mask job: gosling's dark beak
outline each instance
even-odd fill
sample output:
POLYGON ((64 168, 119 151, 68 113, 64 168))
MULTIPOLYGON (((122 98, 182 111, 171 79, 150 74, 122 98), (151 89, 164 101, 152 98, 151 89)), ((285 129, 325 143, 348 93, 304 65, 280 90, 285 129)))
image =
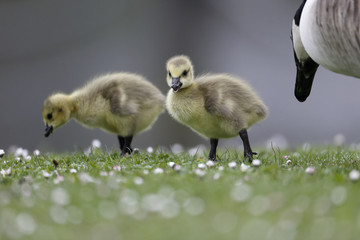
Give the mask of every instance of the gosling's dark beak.
POLYGON ((53 126, 48 126, 50 125, 46 124, 45 133, 44 137, 45 135, 45 137, 49 137, 49 136, 53 131, 53 126))
POLYGON ((182 85, 181 81, 180 83, 180 78, 172 78, 172 83, 171 88, 172 88, 174 92, 178 92, 180 89, 182 85))

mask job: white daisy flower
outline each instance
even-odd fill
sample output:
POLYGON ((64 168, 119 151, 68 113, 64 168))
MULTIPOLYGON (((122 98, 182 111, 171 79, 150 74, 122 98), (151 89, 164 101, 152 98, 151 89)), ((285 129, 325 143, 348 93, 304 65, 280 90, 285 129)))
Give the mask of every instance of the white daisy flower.
POLYGON ((213 178, 214 180, 218 180, 221 176, 221 174, 217 172, 217 173, 214 174, 213 178))
POLYGON ((338 134, 334 136, 333 141, 334 145, 338 147, 343 146, 345 144, 345 140, 346 140, 344 135, 342 134, 338 134))
POLYGON ((168 162, 167 165, 172 168, 175 166, 175 162, 168 162))
POLYGON ((203 177, 206 173, 206 172, 199 168, 198 167, 195 171, 195 174, 201 177, 203 177))
POLYGON ((64 177, 61 175, 57 175, 57 177, 53 180, 54 184, 58 184, 64 181, 64 177))
POLYGON ((116 171, 120 171, 121 169, 121 167, 117 165, 112 168, 116 171))
POLYGON ((45 178, 48 178, 52 176, 52 172, 51 174, 46 171, 43 171, 42 174, 45 178))
POLYGON ((174 168, 175 171, 179 172, 181 170, 181 166, 177 164, 175 164, 173 168, 174 168))
POLYGON ((240 170, 243 172, 245 172, 251 167, 243 163, 241 163, 240 168, 240 170))
POLYGON ((152 147, 150 145, 147 149, 148 154, 149 153, 153 153, 154 151, 152 147))
POLYGON ((153 172, 155 173, 153 174, 161 174, 165 171, 161 168, 157 168, 156 169, 155 168, 153 172))
POLYGON ((209 167, 213 167, 215 165, 214 162, 215 161, 210 160, 206 162, 206 165, 209 167))
POLYGON ((3 169, 1 169, 0 173, 4 178, 6 175, 10 175, 11 173, 11 169, 12 171, 11 167, 5 170, 3 169))
POLYGON ((311 175, 315 173, 315 167, 307 167, 305 170, 305 172, 311 175))
POLYGON ((199 169, 203 169, 207 167, 206 166, 204 163, 199 163, 198 166, 199 169))
POLYGON ((140 177, 135 177, 134 180, 133 180, 136 185, 142 185, 144 183, 144 179, 140 177))
POLYGON ((358 181, 360 177, 360 172, 357 170, 353 170, 349 173, 349 177, 351 181, 358 181))
POLYGON ((21 156, 25 158, 27 155, 28 157, 28 150, 20 147, 21 148, 17 148, 15 151, 15 154, 13 154, 17 157, 20 157, 21 156))
POLYGON ((138 154, 140 152, 139 148, 134 148, 133 150, 133 154, 138 154))
POLYGON ((255 159, 252 161, 252 165, 257 167, 261 165, 261 160, 257 159, 255 159))
POLYGON ((33 152, 33 155, 38 156, 40 155, 40 151, 37 149, 36 148, 33 152))
POLYGON ((235 168, 237 164, 235 161, 231 161, 233 162, 228 163, 228 166, 231 168, 235 168))
POLYGON ((178 143, 176 143, 170 147, 172 152, 175 154, 178 154, 184 151, 184 149, 182 145, 178 143))
POLYGON ((96 149, 94 148, 100 148, 101 147, 101 143, 100 140, 96 139, 94 139, 91 144, 92 148, 96 149))
POLYGON ((0 149, 0 157, 3 157, 5 155, 5 151, 2 149, 0 149))

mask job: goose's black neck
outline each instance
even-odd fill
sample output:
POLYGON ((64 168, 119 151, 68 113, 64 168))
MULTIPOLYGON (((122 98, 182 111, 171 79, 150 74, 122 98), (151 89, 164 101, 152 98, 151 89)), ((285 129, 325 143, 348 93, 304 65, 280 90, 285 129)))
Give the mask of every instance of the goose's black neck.
POLYGON ((303 9, 305 4, 307 0, 304 0, 298 9, 295 14, 294 19, 296 26, 299 26, 300 24, 300 20, 303 9))

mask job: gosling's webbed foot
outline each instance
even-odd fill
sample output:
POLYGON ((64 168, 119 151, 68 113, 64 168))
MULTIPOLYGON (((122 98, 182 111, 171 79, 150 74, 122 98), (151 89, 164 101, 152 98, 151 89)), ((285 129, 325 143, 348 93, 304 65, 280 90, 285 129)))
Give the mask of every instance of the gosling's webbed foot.
POLYGON ((118 136, 120 147, 121 152, 120 155, 122 157, 128 156, 132 154, 133 150, 131 147, 132 138, 133 138, 132 136, 124 137, 118 136))
POLYGON ((244 155, 244 161, 248 160, 250 163, 251 163, 253 159, 253 155, 257 155, 257 153, 255 152, 246 152, 245 150, 244 155))
POLYGON ((214 161, 218 161, 215 154, 214 156, 209 155, 208 161, 209 160, 214 161))
POLYGON ((133 149, 130 147, 125 147, 127 148, 123 148, 123 150, 122 150, 120 155, 121 157, 125 157, 131 155, 133 153, 133 149))

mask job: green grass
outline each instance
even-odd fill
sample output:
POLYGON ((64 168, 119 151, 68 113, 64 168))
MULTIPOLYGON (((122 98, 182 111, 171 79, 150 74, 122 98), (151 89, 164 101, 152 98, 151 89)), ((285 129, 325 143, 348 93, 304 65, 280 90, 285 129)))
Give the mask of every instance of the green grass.
POLYGON ((151 154, 141 152, 134 156, 120 159, 117 152, 93 151, 88 157, 82 153, 56 154, 42 154, 35 156, 29 161, 17 161, 14 156, 4 156, 1 160, 0 169, 5 170, 11 168, 11 175, 0 175, 0 239, 101 239, 144 239, 148 240, 169 239, 272 239, 276 240, 307 239, 358 239, 360 232, 360 182, 349 180, 349 172, 354 169, 360 170, 359 152, 345 148, 315 147, 307 150, 289 151, 259 151, 259 158, 262 163, 259 167, 252 166, 244 172, 240 166, 242 153, 234 150, 219 151, 220 160, 212 167, 207 166, 198 173, 198 164, 208 162, 200 155, 194 157, 184 154, 155 153, 151 154), (181 166, 181 171, 176 171, 167 164, 173 162, 181 166), (305 169, 311 166, 315 168, 314 174, 305 173, 305 169), (227 165, 235 160, 237 164, 233 169, 227 165), (53 159, 58 162, 56 173, 53 159), (158 168, 163 169, 163 173, 156 173, 158 168), (120 166, 122 170, 116 170, 113 166, 120 166), (45 178, 46 172, 52 176, 45 178))

